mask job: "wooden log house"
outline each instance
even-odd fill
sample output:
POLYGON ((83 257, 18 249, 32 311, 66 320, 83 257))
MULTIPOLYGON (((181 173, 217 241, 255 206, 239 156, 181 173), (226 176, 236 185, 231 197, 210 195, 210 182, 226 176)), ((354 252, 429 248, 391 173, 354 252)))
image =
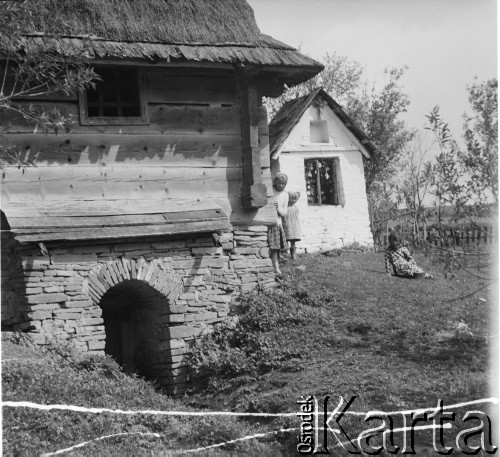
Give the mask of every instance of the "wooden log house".
POLYGON ((72 341, 83 350, 109 353, 128 370, 155 378, 173 394, 184 391, 186 379, 186 357, 195 338, 211 331, 212 326, 238 312, 238 294, 261 285, 269 288, 275 283, 266 240, 267 226, 275 223, 270 166, 268 124, 262 96, 278 96, 287 85, 295 85, 317 74, 323 66, 291 47, 259 32, 251 7, 243 0, 113 0, 97 3, 93 0, 37 0, 34 30, 27 30, 25 35, 32 45, 62 53, 84 52, 102 79, 95 88, 76 95, 52 94, 18 102, 31 103, 47 112, 54 108, 73 119, 68 131, 52 135, 9 111, 0 111, 1 142, 17 146, 24 160, 35 164, 23 170, 13 164, 4 166, 2 181, 2 328, 29 331, 38 344, 45 344, 52 338, 72 341))

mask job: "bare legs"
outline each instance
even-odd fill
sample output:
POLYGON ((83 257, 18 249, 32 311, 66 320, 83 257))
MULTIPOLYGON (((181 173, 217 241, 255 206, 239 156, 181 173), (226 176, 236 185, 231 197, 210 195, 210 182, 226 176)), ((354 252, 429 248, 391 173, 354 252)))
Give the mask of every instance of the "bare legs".
POLYGON ((290 242, 290 255, 292 260, 294 260, 296 257, 296 251, 295 242, 296 241, 292 240, 290 242))
POLYGON ((271 259, 275 274, 279 275, 283 274, 282 273, 279 267, 279 261, 278 257, 279 253, 279 250, 275 249, 271 249, 271 254, 270 252, 271 258, 271 259))

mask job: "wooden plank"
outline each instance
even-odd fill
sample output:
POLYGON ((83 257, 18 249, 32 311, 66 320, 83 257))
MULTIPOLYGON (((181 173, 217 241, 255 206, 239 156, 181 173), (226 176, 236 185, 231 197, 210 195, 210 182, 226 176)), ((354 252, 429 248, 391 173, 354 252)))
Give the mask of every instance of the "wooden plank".
MULTIPOLYGON (((220 208, 230 217, 231 224, 240 225, 274 225, 276 221, 276 211, 272 199, 268 200, 268 205, 257 210, 243 210, 240 198, 207 198, 201 196, 196 201, 185 198, 164 198, 160 200, 136 200, 130 201, 121 199, 97 201, 93 200, 81 201, 49 201, 36 203, 28 200, 24 206, 17 204, 12 205, 3 201, 2 208, 6 215, 7 219, 18 217, 53 217, 58 214, 62 216, 104 216, 133 214, 137 215, 184 211, 188 208, 193 211, 198 210, 220 208)), ((268 193, 272 193, 271 187, 268 187, 268 193)))
MULTIPOLYGON (((92 200, 103 202, 110 200, 143 200, 148 198, 152 201, 162 201, 167 197, 189 202, 193 202, 207 198, 238 198, 241 194, 241 168, 175 168, 143 167, 139 168, 109 167, 86 167, 64 166, 62 167, 45 167, 29 168, 24 174, 19 170, 9 170, 2 180, 2 190, 3 206, 17 207, 21 204, 31 206, 44 204, 52 200, 69 201, 74 202, 92 200)), ((261 169, 261 181, 266 187, 268 197, 272 197, 272 182, 270 168, 261 169)))
POLYGON ((57 233, 44 233, 24 235, 24 234, 16 236, 16 240, 20 242, 55 241, 58 240, 72 241, 76 240, 130 238, 149 236, 182 234, 218 231, 229 229, 230 225, 227 221, 219 220, 213 221, 193 222, 143 226, 121 227, 107 227, 96 229, 84 229, 80 231, 64 231, 57 233))
POLYGON ((2 180, 2 185, 8 185, 13 183, 54 182, 64 182, 69 179, 79 180, 101 180, 131 182, 143 182, 161 180, 167 181, 188 183, 195 180, 224 180, 228 181, 241 179, 242 171, 240 167, 220 168, 210 168, 185 166, 160 168, 152 166, 134 167, 122 167, 113 165, 104 167, 80 166, 46 167, 48 166, 30 167, 23 173, 6 173, 2 180))
POLYGON ((230 202, 224 206, 224 210, 228 213, 231 224, 236 225, 276 225, 276 211, 274 206, 268 205, 257 210, 246 210, 238 206, 239 201, 234 201, 232 208, 230 202))
POLYGON ((11 202, 60 200, 94 200, 126 198, 130 200, 147 198, 158 199, 166 195, 180 198, 190 196, 193 201, 200 196, 223 197, 238 198, 241 194, 242 168, 198 168, 184 167, 172 168, 146 167, 137 168, 129 167, 108 167, 104 170, 94 167, 37 167, 23 174, 8 173, 2 181, 2 195, 11 202))
POLYGON ((26 218, 12 217, 9 218, 9 223, 13 231, 17 232, 36 229, 36 230, 59 231, 63 227, 68 229, 77 230, 83 227, 129 226, 140 225, 155 225, 165 223, 176 223, 194 221, 208 221, 221 219, 226 217, 222 210, 218 209, 204 210, 184 212, 115 216, 48 216, 26 218))
POLYGON ((237 104, 237 92, 235 79, 229 78, 216 78, 177 76, 167 76, 147 73, 147 96, 150 103, 206 103, 237 104))
POLYGON ((17 235, 34 235, 38 234, 65 233, 88 231, 94 230, 99 232, 101 229, 116 228, 139 227, 147 229, 146 227, 164 225, 162 224, 170 225, 174 223, 180 223, 184 224, 197 222, 208 223, 220 221, 227 223, 229 223, 229 219, 226 217, 216 217, 218 218, 213 218, 201 220, 180 220, 175 222, 150 224, 149 223, 141 224, 123 224, 114 226, 109 224, 105 225, 92 226, 92 225, 77 227, 67 227, 61 226, 47 227, 37 228, 39 227, 23 228, 11 227, 10 231, 17 235))
POLYGON ((32 161, 39 166, 60 166, 64 164, 76 164, 101 166, 110 165, 127 167, 133 165, 162 166, 176 166, 186 161, 203 166, 212 167, 241 166, 241 135, 151 135, 101 134, 97 135, 71 134, 50 135, 42 133, 36 134, 3 134, 6 143, 16 145, 24 152, 22 159, 32 161))
POLYGON ((212 134, 216 134, 220 135, 229 134, 240 135, 239 112, 239 108, 237 105, 229 106, 207 106, 185 105, 149 104, 149 111, 150 121, 152 129, 159 130, 163 133, 212 134))
MULTIPOLYGON (((200 134, 223 135, 231 134, 240 135, 239 114, 238 106, 210 106, 156 104, 148 105, 149 125, 80 125, 80 116, 78 104, 73 102, 39 103, 31 103, 37 109, 45 111, 56 109, 64 116, 72 119, 73 123, 68 126, 68 133, 91 134, 149 134, 153 135, 176 134, 183 134, 196 135, 200 134)), ((26 120, 21 114, 7 110, 0 110, 0 128, 6 133, 44 133, 42 128, 32 121, 26 120)), ((22 102, 21 106, 28 106, 30 102, 22 102)))
POLYGON ((270 204, 258 209, 244 209, 240 207, 234 207, 230 215, 230 222, 234 225, 276 225, 276 209, 274 204, 270 204))
POLYGON ((68 201, 53 201, 38 203, 32 202, 22 206, 15 204, 13 205, 8 202, 2 201, 2 209, 5 213, 8 219, 13 218, 45 217, 68 216, 74 217, 79 216, 102 216, 125 215, 159 214, 171 212, 180 212, 189 208, 189 210, 196 211, 221 208, 218 202, 210 199, 202 201, 199 201, 186 198, 177 199, 169 198, 165 198, 157 200, 137 200, 133 202, 122 199, 96 201, 92 200, 74 202, 68 201))

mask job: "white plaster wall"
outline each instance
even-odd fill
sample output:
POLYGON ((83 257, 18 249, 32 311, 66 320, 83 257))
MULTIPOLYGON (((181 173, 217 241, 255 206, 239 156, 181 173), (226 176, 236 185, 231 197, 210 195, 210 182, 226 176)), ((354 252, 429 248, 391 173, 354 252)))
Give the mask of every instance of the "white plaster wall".
POLYGON ((300 120, 289 135, 282 148, 283 151, 291 150, 295 150, 306 145, 317 144, 321 149, 326 148, 360 149, 362 147, 360 143, 338 118, 330 108, 324 106, 321 110, 321 119, 326 119, 328 125, 329 143, 310 143, 310 121, 319 119, 317 107, 311 106, 306 111, 300 120))
POLYGON ((286 191, 301 191, 301 197, 297 204, 299 208, 302 228, 302 239, 297 245, 299 251, 315 252, 328 250, 344 246, 356 242, 366 245, 373 245, 373 239, 369 224, 368 204, 366 195, 362 156, 355 139, 350 137, 350 133, 329 109, 327 114, 323 108, 322 117, 327 119, 329 127, 330 143, 310 144, 309 139, 309 121, 315 118, 314 108, 305 113, 302 119, 291 133, 279 158, 279 169, 288 175, 289 179, 286 191), (304 172, 304 159, 338 157, 340 165, 345 201, 345 206, 311 206, 307 204, 306 184, 304 172))

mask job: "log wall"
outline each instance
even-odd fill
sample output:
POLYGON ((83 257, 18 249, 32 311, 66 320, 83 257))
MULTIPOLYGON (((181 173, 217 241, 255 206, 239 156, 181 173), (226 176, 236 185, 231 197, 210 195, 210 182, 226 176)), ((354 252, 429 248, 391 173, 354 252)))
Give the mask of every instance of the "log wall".
MULTIPOLYGON (((189 75, 178 68, 175 72, 165 69, 144 69, 144 96, 147 100, 148 125, 80 125, 80 110, 78 97, 56 95, 40 97, 34 101, 26 102, 46 111, 56 108, 63 114, 74 119, 68 133, 48 134, 36 125, 6 111, 0 112, 0 125, 3 143, 15 145, 20 161, 37 165, 19 169, 15 166, 6 168, 2 181, 2 193, 3 207, 29 206, 35 211, 42 205, 49 204, 55 207, 72 202, 94 201, 97 206, 108 206, 113 200, 127 200, 134 206, 145 200, 163 202, 168 213, 170 204, 182 201, 186 211, 193 202, 213 203, 223 208, 233 224, 269 224, 274 222, 274 208, 271 201, 265 208, 244 211, 241 204, 242 155, 240 115, 240 102, 234 73, 197 74, 192 68, 189 75)), ((259 145, 261 149, 261 177, 271 197, 272 189, 269 161, 267 118, 265 109, 259 108, 259 145)))

